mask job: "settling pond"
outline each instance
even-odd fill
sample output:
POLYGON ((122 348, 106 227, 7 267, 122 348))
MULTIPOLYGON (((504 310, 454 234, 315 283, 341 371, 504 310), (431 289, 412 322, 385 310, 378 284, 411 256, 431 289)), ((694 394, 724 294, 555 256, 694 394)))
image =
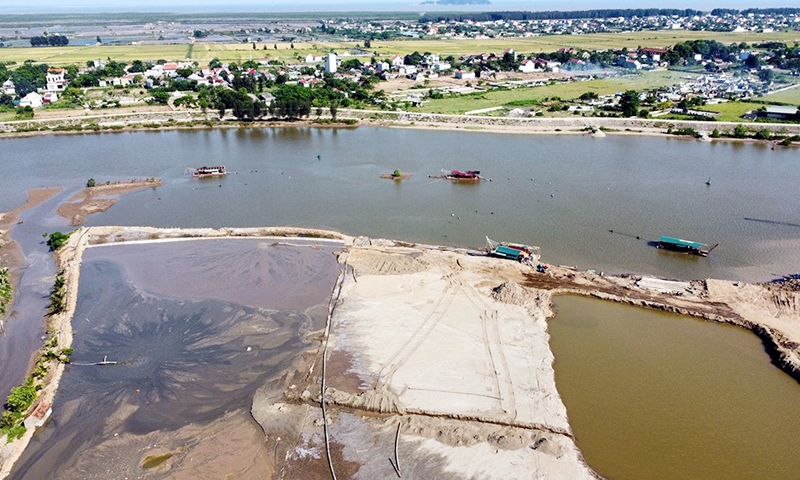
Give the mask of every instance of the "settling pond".
POLYGON ((549 323, 557 387, 566 406, 577 444, 589 464, 602 475, 615 480, 696 478, 743 479, 777 479, 796 478, 800 465, 800 384, 772 364, 760 341, 755 335, 740 328, 594 299, 563 295, 555 300, 555 316, 549 323))
MULTIPOLYGON (((93 247, 86 250, 81 272, 79 300, 73 323, 75 331, 73 364, 65 370, 53 409, 53 420, 36 436, 12 473, 12 478, 118 478, 141 475, 153 432, 161 432, 159 443, 169 451, 179 451, 193 441, 184 439, 186 428, 196 431, 237 411, 250 419, 244 435, 261 430, 248 415, 255 391, 286 374, 304 349, 317 346, 304 338, 308 332, 324 328, 331 289, 340 270, 333 252, 342 245, 334 242, 292 240, 293 245, 263 240, 201 240, 93 247), (118 365, 90 365, 107 357, 118 365)), ((221 453, 235 459, 236 450, 221 453)), ((282 393, 284 385, 276 384, 275 389, 282 393)))

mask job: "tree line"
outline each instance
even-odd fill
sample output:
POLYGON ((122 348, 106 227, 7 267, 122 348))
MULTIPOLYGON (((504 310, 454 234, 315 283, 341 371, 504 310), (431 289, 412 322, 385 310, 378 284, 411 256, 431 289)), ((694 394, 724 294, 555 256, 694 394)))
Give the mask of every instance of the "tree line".
POLYGON ((800 8, 787 8, 750 8, 743 10, 718 8, 711 11, 711 15, 717 16, 732 15, 747 15, 751 14, 758 15, 762 14, 765 15, 794 15, 800 13, 800 8))
POLYGON ((433 16, 424 16, 419 19, 419 23, 434 23, 444 21, 463 21, 470 20, 478 22, 483 21, 512 20, 552 20, 598 18, 615 18, 620 17, 625 18, 655 16, 679 16, 684 17, 688 16, 703 15, 701 11, 690 9, 670 9, 648 8, 646 9, 602 9, 567 11, 514 12, 494 12, 451 14, 444 14, 433 16))
POLYGON ((40 46, 65 46, 69 44, 69 41, 67 37, 62 35, 47 35, 43 36, 37 36, 31 37, 30 41, 31 45, 35 47, 40 46))

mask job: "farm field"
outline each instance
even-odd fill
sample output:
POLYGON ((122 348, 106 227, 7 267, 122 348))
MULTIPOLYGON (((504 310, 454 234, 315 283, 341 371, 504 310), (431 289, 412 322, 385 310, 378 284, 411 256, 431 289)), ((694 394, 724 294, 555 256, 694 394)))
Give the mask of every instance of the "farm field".
POLYGON ((83 64, 91 60, 110 58, 115 61, 152 60, 164 59, 169 60, 182 60, 186 58, 187 52, 187 45, 124 45, 120 46, 110 45, 84 46, 47 47, 6 48, 0 49, 0 61, 21 63, 30 60, 36 63, 44 63, 52 65, 83 64))
POLYGON ((661 31, 631 32, 581 35, 553 35, 522 38, 476 39, 450 39, 373 41, 370 50, 383 54, 409 54, 415 51, 424 52, 435 52, 442 55, 490 52, 500 53, 507 48, 513 48, 519 53, 553 52, 560 48, 593 49, 612 49, 646 47, 666 47, 690 40, 704 39, 718 41, 724 44, 744 42, 748 43, 772 41, 778 41, 790 44, 800 41, 800 32, 744 33, 678 31, 661 31))
MULTIPOLYGON (((359 58, 374 56, 404 55, 416 52, 429 52, 455 56, 467 54, 491 52, 498 53, 510 47, 522 54, 556 51, 560 48, 602 49, 671 46, 684 41, 698 39, 714 39, 725 44, 745 42, 749 44, 770 41, 778 41, 790 44, 800 41, 800 32, 748 33, 732 33, 677 31, 649 31, 582 35, 558 35, 521 38, 437 39, 373 41, 369 50, 370 54, 359 58)), ((333 51, 340 53, 348 52, 363 45, 362 41, 315 41, 311 42, 295 42, 293 50, 289 42, 259 42, 254 50, 252 43, 211 43, 197 42, 191 45, 101 45, 54 47, 17 47, 0 49, 0 61, 21 63, 27 60, 56 65, 72 63, 82 63, 99 58, 110 58, 117 61, 148 60, 195 60, 202 64, 214 58, 235 62, 266 57, 292 62, 310 53, 320 55, 333 51)))

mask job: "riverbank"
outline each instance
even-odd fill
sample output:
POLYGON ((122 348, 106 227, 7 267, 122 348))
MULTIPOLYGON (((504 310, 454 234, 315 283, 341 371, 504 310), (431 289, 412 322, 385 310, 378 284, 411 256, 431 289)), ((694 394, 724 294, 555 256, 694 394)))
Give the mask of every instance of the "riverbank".
MULTIPOLYGON (((328 328, 318 334, 319 349, 307 354, 307 365, 288 375, 282 399, 259 393, 253 401, 252 414, 264 430, 266 444, 276 452, 271 461, 288 476, 309 469, 324 472, 326 451, 337 474, 357 478, 393 476, 387 456, 404 475, 418 476, 432 470, 455 477, 508 478, 542 471, 552 476, 590 478, 594 475, 575 446, 566 412, 555 386, 547 327, 552 295, 579 294, 731 324, 753 331, 761 338, 777 366, 800 381, 800 293, 793 283, 758 285, 718 280, 676 282, 631 275, 612 276, 555 265, 540 274, 533 267, 483 256, 462 249, 349 237, 336 232, 289 228, 208 229, 161 229, 141 227, 93 227, 78 229, 56 258, 67 283, 66 311, 53 319, 61 347, 71 345, 71 315, 77 302, 81 255, 92 244, 196 238, 285 237, 294 236, 328 238, 346 242, 339 256, 344 272, 333 292, 328 328)), ((1 450, 4 476, 33 434, 31 428, 22 439, 1 450)), ((60 364, 52 373, 37 403, 51 404, 64 367, 60 364)))
MULTIPOLYGON (((480 131, 490 133, 528 134, 639 135, 676 136, 669 131, 697 132, 706 142, 715 129, 721 132, 732 132, 740 124, 751 130, 766 130, 770 135, 787 136, 800 135, 800 124, 785 123, 721 122, 578 116, 551 118, 506 117, 436 114, 396 111, 339 109, 336 121, 330 115, 291 121, 266 120, 251 122, 240 122, 230 115, 221 120, 217 114, 191 110, 172 110, 167 107, 152 107, 145 109, 128 109, 124 112, 99 114, 82 110, 62 111, 57 115, 31 120, 0 122, 0 138, 7 138, 54 134, 65 134, 173 129, 237 128, 246 127, 352 127, 356 125, 424 129, 480 131)), ((722 136, 713 140, 748 140, 745 138, 733 138, 722 136)), ((690 134, 683 137, 694 139, 690 134)))

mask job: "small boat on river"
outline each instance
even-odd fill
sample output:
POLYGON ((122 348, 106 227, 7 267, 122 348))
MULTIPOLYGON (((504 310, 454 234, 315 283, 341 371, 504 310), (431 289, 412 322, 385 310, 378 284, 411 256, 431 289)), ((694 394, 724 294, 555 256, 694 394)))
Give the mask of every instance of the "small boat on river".
POLYGON ((540 247, 527 245, 518 243, 502 242, 498 242, 491 239, 487 236, 486 239, 487 245, 486 250, 488 255, 499 258, 503 258, 528 263, 537 263, 540 259, 540 247))
POLYGON ((691 241, 662 235, 656 244, 656 248, 664 249, 684 253, 707 257, 711 251, 719 245, 718 243, 710 247, 707 245, 700 242, 691 241))
POLYGON ((381 178, 385 179, 398 180, 409 179, 412 175, 411 173, 403 173, 399 170, 395 170, 394 172, 381 174, 381 178))
POLYGON ((476 182, 481 180, 480 171, 470 170, 466 171, 456 170, 447 171, 443 170, 441 175, 429 175, 429 178, 442 178, 455 181, 464 182, 462 181, 472 182, 476 182))
POLYGON ((227 174, 224 164, 219 166, 205 166, 199 167, 192 172, 192 176, 200 178, 221 176, 225 176, 227 174))

